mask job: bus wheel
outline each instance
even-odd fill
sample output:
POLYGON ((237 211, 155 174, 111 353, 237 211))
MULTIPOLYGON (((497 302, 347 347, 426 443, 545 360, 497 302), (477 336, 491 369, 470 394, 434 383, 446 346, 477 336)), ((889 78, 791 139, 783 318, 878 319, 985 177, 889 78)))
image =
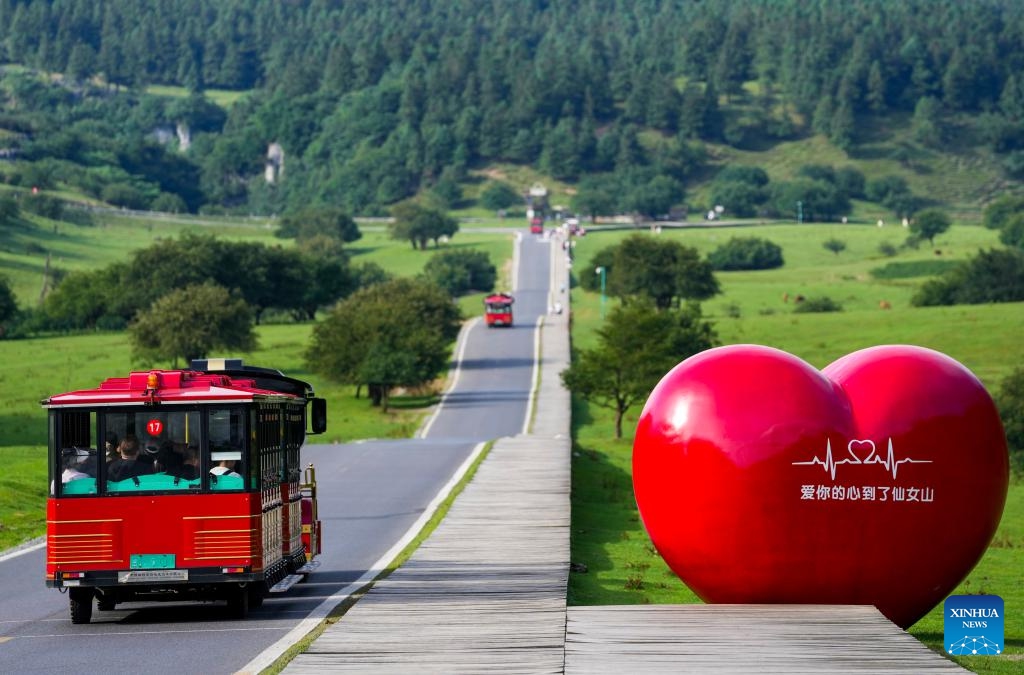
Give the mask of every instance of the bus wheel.
POLYGON ((254 582, 247 585, 249 608, 252 609, 259 609, 262 605, 265 597, 266 589, 266 585, 261 582, 254 582))
POLYGON ((92 612, 93 590, 90 588, 70 588, 68 594, 69 598, 70 614, 71 620, 73 624, 88 624, 91 619, 92 612))
POLYGON ((97 598, 97 606, 100 611, 112 611, 115 609, 116 603, 112 594, 108 594, 100 593, 97 598))
POLYGON ((230 590, 228 597, 228 611, 232 618, 239 619, 245 619, 248 613, 249 607, 250 593, 248 588, 243 586, 238 586, 230 590))

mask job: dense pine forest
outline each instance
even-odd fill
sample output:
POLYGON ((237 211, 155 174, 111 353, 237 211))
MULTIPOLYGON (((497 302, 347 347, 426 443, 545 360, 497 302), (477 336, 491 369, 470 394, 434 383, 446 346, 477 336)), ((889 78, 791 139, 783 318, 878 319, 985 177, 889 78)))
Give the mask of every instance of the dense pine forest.
MULTIPOLYGON (((865 141, 866 131, 890 119, 910 120, 901 151, 908 157, 921 148, 948 152, 967 145, 991 151, 1010 182, 1024 176, 1024 4, 1014 0, 548 0, 392 0, 256 2, 252 0, 0 0, 0 155, 0 181, 19 186, 66 187, 122 207, 280 214, 309 204, 330 203, 355 214, 384 214, 390 205, 427 190, 454 199, 470 170, 498 162, 532 166, 550 178, 579 186, 581 211, 658 213, 685 202, 688 183, 708 179, 710 146, 753 150, 818 133, 852 156, 865 141), (183 86, 189 96, 151 96, 152 85, 183 86), (231 105, 217 105, 209 92, 240 92, 231 105)), ((816 216, 829 220, 844 209, 824 198, 816 216)), ((748 197, 750 210, 772 214, 772 200, 748 197)), ((916 204, 896 199, 892 209, 911 212, 916 204)))

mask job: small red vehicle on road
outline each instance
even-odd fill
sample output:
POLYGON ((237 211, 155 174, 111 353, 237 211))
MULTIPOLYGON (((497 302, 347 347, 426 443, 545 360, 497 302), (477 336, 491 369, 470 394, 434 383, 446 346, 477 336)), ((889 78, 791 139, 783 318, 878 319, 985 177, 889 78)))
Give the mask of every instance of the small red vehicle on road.
POLYGON ((530 221, 530 234, 543 234, 544 231, 543 220, 541 217, 534 216, 530 221))
POLYGON ((241 360, 211 359, 193 362, 190 369, 141 371, 104 380, 98 387, 50 396, 42 401, 49 418, 49 497, 47 501, 46 585, 68 593, 72 623, 89 623, 95 600, 100 610, 113 610, 118 603, 142 600, 226 600, 234 617, 243 618, 251 606, 260 606, 266 593, 286 590, 319 564, 320 536, 314 466, 302 464, 300 453, 307 434, 326 431, 326 403, 308 383, 283 375, 280 371, 243 365, 241 360))
POLYGON ((513 296, 507 293, 496 293, 488 296, 484 298, 485 320, 488 327, 503 326, 513 326, 513 317, 512 306, 514 302, 513 296))

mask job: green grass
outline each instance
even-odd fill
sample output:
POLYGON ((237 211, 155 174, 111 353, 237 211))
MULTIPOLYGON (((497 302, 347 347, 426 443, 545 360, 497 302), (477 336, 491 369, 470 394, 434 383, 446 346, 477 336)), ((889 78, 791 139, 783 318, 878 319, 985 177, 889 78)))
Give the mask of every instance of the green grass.
POLYGON ((128 258, 133 251, 150 246, 159 239, 174 238, 185 232, 214 233, 221 238, 262 242, 270 245, 289 243, 273 237, 273 227, 268 220, 254 220, 248 223, 235 220, 212 221, 205 218, 183 216, 172 219, 146 219, 109 214, 95 214, 95 224, 86 226, 53 221, 37 217, 22 218, 17 224, 0 229, 0 274, 7 276, 21 307, 35 306, 39 298, 48 257, 50 267, 68 271, 94 269, 128 258), (215 226, 208 226, 207 222, 216 222, 215 226))
MULTIPOLYGON (((214 103, 225 109, 229 108, 236 102, 251 92, 247 90, 224 90, 210 89, 203 92, 204 96, 214 103)), ((173 98, 183 98, 189 95, 188 89, 184 87, 165 85, 151 85, 146 87, 146 93, 158 96, 173 98)))
MULTIPOLYGON (((965 259, 977 250, 998 245, 994 233, 975 226, 957 225, 936 241, 937 257, 932 248, 906 249, 890 259, 876 251, 884 240, 898 246, 907 235, 901 227, 818 225, 767 225, 736 228, 664 231, 661 236, 674 238, 706 253, 732 236, 761 236, 781 245, 787 262, 783 268, 771 271, 718 273, 724 293, 704 305, 705 316, 713 321, 722 344, 747 343, 766 344, 791 352, 819 368, 852 351, 879 344, 915 344, 943 351, 971 369, 992 392, 1023 361, 1024 303, 918 308, 908 302, 916 288, 945 262, 965 259), (842 313, 794 314, 792 301, 783 302, 783 293, 831 297, 845 305, 842 313), (821 241, 832 236, 845 240, 849 246, 839 257, 821 248, 821 241), (879 300, 890 301, 892 309, 880 309, 879 300)), ((627 438, 613 440, 613 413, 573 397, 573 425, 571 561, 575 564, 569 580, 569 601, 571 605, 692 603, 701 601, 674 574, 655 551, 639 519, 632 488, 632 436, 641 406, 627 412, 623 425, 627 438)), ((1019 582, 1024 563, 1024 483, 1019 478, 1011 484, 1007 505, 996 537, 980 563, 953 593, 994 593, 1003 597, 1007 610, 1005 633, 1008 655, 1017 659, 972 657, 955 659, 967 668, 984 673, 1020 672, 1020 660, 1024 647, 1024 589, 1019 582)), ((572 292, 574 348, 595 345, 594 331, 600 324, 601 298, 575 286, 572 292)), ((593 273, 590 260, 597 251, 622 239, 630 232, 592 232, 577 242, 573 275, 593 273)), ((943 625, 941 604, 909 630, 931 649, 941 650, 943 625)), ((617 302, 608 298, 606 311, 617 302)))

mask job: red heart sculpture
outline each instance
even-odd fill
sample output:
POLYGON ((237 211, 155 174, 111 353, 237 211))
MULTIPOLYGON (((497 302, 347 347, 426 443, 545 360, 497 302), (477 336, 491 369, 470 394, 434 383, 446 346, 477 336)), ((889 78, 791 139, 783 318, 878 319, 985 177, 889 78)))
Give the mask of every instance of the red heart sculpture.
POLYGON ((964 366, 937 351, 911 346, 879 346, 849 354, 820 371, 787 352, 757 345, 736 345, 707 350, 680 363, 653 389, 640 417, 633 447, 633 486, 642 520, 656 548, 676 574, 704 601, 718 603, 787 603, 872 604, 897 625, 908 628, 947 596, 978 562, 996 531, 1006 498, 1009 472, 1005 435, 993 401, 978 379, 964 366))

